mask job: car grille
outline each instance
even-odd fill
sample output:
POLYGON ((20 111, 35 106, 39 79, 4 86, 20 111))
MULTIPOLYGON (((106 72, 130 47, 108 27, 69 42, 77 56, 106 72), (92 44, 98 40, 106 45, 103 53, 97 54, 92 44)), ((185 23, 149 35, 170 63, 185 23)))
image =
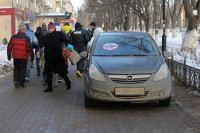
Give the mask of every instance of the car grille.
POLYGON ((121 99, 134 99, 143 98, 148 95, 149 91, 145 91, 145 94, 143 95, 135 95, 125 96, 121 96, 115 95, 115 92, 111 92, 114 97, 121 99))
POLYGON ((130 84, 143 83, 149 79, 150 78, 150 74, 147 74, 143 75, 109 75, 110 78, 113 82, 123 84, 130 84))

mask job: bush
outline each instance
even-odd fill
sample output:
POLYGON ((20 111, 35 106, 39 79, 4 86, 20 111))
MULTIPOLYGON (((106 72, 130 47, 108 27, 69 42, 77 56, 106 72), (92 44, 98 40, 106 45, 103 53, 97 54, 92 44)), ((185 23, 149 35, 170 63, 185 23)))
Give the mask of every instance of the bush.
POLYGON ((4 37, 2 41, 3 44, 6 45, 8 44, 8 41, 6 37, 4 37))

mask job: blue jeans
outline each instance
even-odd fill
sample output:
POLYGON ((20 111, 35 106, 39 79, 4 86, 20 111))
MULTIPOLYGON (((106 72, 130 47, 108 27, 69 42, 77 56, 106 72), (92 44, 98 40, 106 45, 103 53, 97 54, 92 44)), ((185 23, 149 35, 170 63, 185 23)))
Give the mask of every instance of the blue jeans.
POLYGON ((36 68, 39 73, 41 71, 40 58, 43 52, 44 52, 42 47, 39 52, 41 53, 39 53, 40 57, 37 56, 37 52, 38 53, 35 49, 36 61, 36 67, 38 68, 36 68))

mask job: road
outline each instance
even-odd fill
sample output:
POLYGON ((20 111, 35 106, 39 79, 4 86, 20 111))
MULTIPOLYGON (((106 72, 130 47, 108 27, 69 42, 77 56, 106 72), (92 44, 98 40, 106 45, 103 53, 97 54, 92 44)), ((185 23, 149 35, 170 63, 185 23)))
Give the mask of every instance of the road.
POLYGON ((172 99, 172 104, 168 107, 159 107, 156 102, 141 104, 107 103, 101 103, 94 107, 90 108, 85 108, 83 104, 83 79, 76 77, 75 72, 75 66, 71 67, 69 76, 72 82, 72 88, 68 92, 64 83, 60 83, 58 87, 54 87, 54 92, 50 93, 44 93, 43 91, 46 87, 43 86, 41 77, 37 77, 35 68, 32 68, 31 82, 27 83, 28 88, 15 89, 13 85, 13 80, 12 75, 9 76, 0 81, 0 133, 200 133, 200 122, 195 119, 186 112, 176 103, 175 98, 172 99))

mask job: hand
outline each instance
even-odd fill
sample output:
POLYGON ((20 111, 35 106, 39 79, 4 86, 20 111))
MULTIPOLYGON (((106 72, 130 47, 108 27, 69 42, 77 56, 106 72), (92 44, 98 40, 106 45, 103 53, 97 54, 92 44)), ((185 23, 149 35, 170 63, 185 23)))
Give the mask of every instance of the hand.
POLYGON ((11 60, 11 55, 7 55, 9 56, 7 57, 10 62, 11 60))

